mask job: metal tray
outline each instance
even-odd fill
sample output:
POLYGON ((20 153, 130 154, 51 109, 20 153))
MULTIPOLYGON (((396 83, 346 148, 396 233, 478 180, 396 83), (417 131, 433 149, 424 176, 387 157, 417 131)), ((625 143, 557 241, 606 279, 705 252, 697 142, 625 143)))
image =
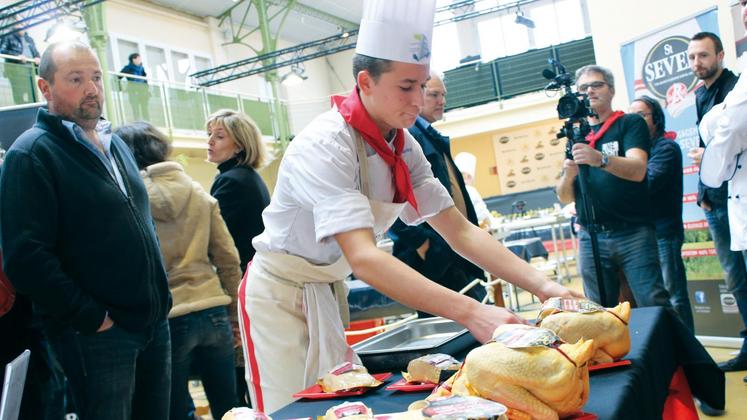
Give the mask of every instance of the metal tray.
POLYGON ((445 353, 453 356, 471 346, 475 346, 477 342, 467 329, 453 321, 437 317, 414 320, 397 328, 375 336, 356 344, 352 348, 357 353, 368 370, 373 373, 405 370, 410 360, 427 354, 438 353, 445 353))

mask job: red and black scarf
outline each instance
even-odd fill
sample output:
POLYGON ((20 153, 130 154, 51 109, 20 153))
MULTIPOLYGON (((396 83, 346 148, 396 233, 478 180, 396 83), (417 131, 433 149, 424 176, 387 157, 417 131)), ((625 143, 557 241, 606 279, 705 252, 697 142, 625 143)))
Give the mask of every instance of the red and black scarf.
POLYGON ((397 129, 394 141, 394 152, 380 132, 377 126, 361 102, 357 88, 346 97, 333 97, 332 99, 345 121, 360 133, 366 143, 375 150, 378 155, 385 161, 392 171, 395 183, 394 203, 408 202, 417 212, 418 208, 412 185, 409 169, 402 156, 405 137, 403 129, 397 129))

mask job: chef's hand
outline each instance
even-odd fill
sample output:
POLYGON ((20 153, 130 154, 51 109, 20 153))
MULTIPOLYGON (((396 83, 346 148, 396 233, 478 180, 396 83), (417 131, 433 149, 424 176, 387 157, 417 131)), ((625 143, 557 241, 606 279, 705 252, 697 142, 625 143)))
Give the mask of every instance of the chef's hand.
POLYGON ((602 154, 597 150, 584 143, 577 143, 573 145, 573 146, 571 151, 576 164, 586 164, 593 167, 600 167, 602 162, 602 154))
POLYGON ((508 309, 491 305, 480 304, 477 308, 467 327, 475 338, 481 343, 485 343, 491 340, 493 333, 498 326, 505 324, 529 324, 526 320, 518 316, 508 309))
POLYGON ((549 298, 553 297, 574 298, 585 298, 584 294, 569 289, 565 287, 554 281, 549 280, 544 283, 540 289, 537 294, 538 298, 543 302, 549 298))
POLYGON ((698 166, 699 167, 701 163, 702 157, 704 152, 704 148, 700 147, 696 147, 698 148, 693 148, 689 150, 688 155, 692 160, 694 165, 698 166))

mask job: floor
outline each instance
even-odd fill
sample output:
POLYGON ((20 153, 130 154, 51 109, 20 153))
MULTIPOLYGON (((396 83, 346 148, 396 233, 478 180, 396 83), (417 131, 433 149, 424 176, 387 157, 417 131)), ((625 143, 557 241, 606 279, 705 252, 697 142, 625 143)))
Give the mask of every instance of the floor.
MULTIPOLYGON (((731 372, 726 374, 726 413, 718 418, 724 420, 742 420, 747 419, 747 383, 743 382, 743 378, 747 375, 747 371, 741 372, 731 372)), ((208 420, 212 419, 209 412, 208 403, 201 385, 199 381, 192 381, 189 388, 194 400, 197 414, 201 416, 203 420, 208 420)), ((519 292, 519 303, 522 309, 519 313, 528 318, 535 318, 539 307, 538 303, 532 302, 529 292, 519 292)), ((708 347, 707 350, 717 363, 730 359, 735 349, 708 347)), ((565 285, 573 290, 582 291, 581 279, 577 276, 565 285)), ((699 411, 700 418, 712 418, 704 415, 699 411)), ((571 271, 575 274, 575 267, 571 267, 571 271)))

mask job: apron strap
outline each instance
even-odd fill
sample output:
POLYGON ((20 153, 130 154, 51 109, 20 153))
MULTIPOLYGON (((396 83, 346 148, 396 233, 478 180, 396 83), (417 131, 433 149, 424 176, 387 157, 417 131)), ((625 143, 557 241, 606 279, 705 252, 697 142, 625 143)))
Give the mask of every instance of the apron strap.
POLYGON ((369 199, 371 199, 369 184, 367 157, 365 142, 360 134, 348 124, 346 124, 349 133, 355 142, 356 151, 359 164, 359 185, 361 193, 369 199))

